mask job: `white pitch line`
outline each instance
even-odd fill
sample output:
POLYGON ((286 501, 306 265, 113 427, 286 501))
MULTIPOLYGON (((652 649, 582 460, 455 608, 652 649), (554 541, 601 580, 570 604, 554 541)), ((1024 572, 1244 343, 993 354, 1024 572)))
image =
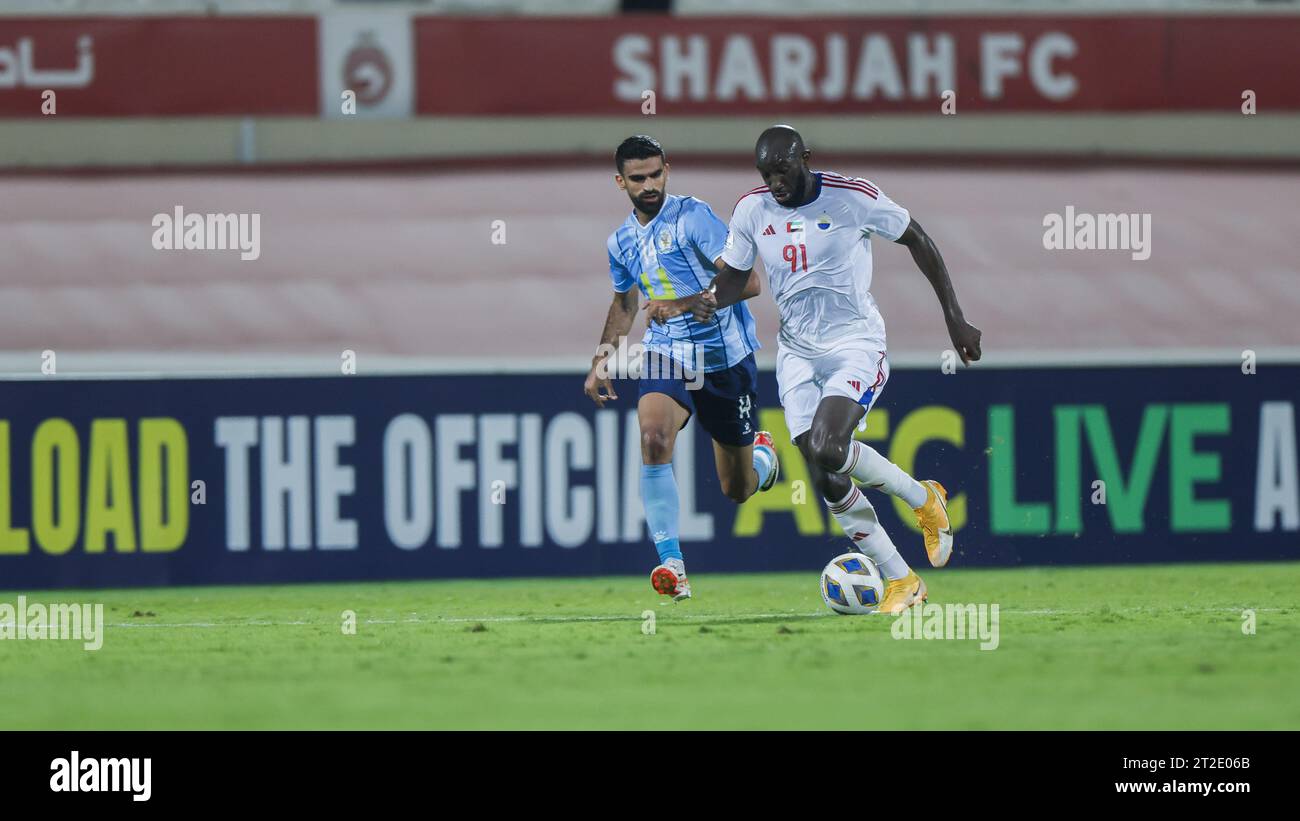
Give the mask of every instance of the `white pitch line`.
MULTIPOLYGON (((515 616, 451 617, 391 619, 365 619, 358 623, 376 625, 460 623, 557 623, 580 622, 639 622, 643 620, 640 615, 574 615, 570 616, 515 616)), ((315 622, 295 621, 287 622, 249 621, 245 622, 211 623, 207 622, 181 623, 151 623, 145 622, 111 623, 106 626, 128 628, 205 628, 263 626, 311 626, 338 627, 339 621, 315 622)), ((719 621, 742 621, 752 619, 799 619, 829 616, 833 613, 772 613, 715 615, 703 614, 680 614, 671 616, 672 620, 696 621, 700 620, 719 621)))
MULTIPOLYGON (((368 625, 463 623, 557 623, 580 622, 639 622, 643 620, 639 615, 556 615, 552 616, 498 616, 385 619, 366 619, 359 622, 368 625)), ((339 621, 257 621, 231 622, 129 622, 107 623, 108 628, 195 628, 199 629, 274 626, 306 626, 337 627, 339 621)), ((756 619, 800 619, 830 617, 832 612, 700 614, 691 613, 667 614, 667 621, 703 621, 740 622, 756 619)), ((1108 613, 1092 610, 1037 609, 1011 610, 999 608, 999 615, 1066 616, 1141 615, 1148 611, 1113 610, 1108 613)), ((1260 613, 1281 612, 1286 608, 1202 608, 1161 611, 1158 615, 1189 615, 1223 613, 1239 613, 1247 609, 1260 613)), ((0 628, 14 627, 12 622, 0 622, 0 628)))

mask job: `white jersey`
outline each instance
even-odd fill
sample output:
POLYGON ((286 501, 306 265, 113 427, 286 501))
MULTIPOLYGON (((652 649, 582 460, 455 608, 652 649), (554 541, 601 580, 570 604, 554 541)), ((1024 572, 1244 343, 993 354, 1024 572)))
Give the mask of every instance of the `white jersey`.
POLYGON ((778 204, 766 186, 750 191, 736 203, 721 259, 736 270, 752 269, 756 255, 761 256, 780 317, 779 345, 810 358, 831 352, 839 342, 850 339, 872 343, 878 351, 886 350, 884 321, 870 292, 872 269, 871 236, 877 234, 891 241, 899 239, 911 221, 908 211, 888 198, 878 187, 864 179, 846 177, 830 172, 816 172, 818 194, 807 204, 792 209, 778 204))

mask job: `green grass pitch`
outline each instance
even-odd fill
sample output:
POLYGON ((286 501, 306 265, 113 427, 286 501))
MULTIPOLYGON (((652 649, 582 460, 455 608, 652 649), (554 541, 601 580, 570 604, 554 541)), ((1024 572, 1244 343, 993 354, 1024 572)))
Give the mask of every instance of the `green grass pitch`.
POLYGON ((108 627, 101 650, 89 652, 73 641, 0 640, 0 729, 314 728, 879 729, 1300 729, 1300 563, 923 571, 933 602, 998 603, 1000 646, 988 652, 971 640, 896 640, 889 616, 841 617, 827 612, 818 595, 816 573, 691 576, 697 598, 681 605, 662 602, 643 577, 419 582, 25 593, 29 602, 104 602, 108 627), (344 610, 357 613, 356 635, 343 634, 344 610), (1242 610, 1255 610, 1255 635, 1244 635, 1242 610), (654 612, 655 634, 643 633, 643 611, 654 612))

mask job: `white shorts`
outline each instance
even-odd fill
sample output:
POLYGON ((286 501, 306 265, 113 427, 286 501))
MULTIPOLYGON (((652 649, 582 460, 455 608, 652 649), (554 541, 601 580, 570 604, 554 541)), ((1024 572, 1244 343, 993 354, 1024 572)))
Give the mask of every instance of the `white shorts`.
MULTIPOLYGON (((819 403, 825 396, 844 396, 862 405, 869 412, 889 377, 889 365, 885 352, 877 349, 877 344, 855 340, 847 340, 831 352, 814 358, 806 358, 783 347, 778 354, 776 373, 781 402, 792 441, 810 429, 819 403)), ((859 427, 865 426, 865 413, 859 427)))

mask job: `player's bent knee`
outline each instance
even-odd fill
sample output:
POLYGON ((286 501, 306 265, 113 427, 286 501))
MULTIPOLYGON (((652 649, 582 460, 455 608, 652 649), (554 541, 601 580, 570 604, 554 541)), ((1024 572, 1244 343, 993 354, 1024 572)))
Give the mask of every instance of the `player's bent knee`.
POLYGON ((647 464, 663 464, 671 461, 674 446, 675 436, 672 432, 662 429, 654 428, 642 429, 641 436, 641 443, 643 462, 647 464))
POLYGON ((827 471, 836 472, 843 466, 846 460, 848 441, 841 441, 841 437, 837 437, 827 428, 814 426, 809 435, 807 448, 808 454, 817 465, 827 471))

